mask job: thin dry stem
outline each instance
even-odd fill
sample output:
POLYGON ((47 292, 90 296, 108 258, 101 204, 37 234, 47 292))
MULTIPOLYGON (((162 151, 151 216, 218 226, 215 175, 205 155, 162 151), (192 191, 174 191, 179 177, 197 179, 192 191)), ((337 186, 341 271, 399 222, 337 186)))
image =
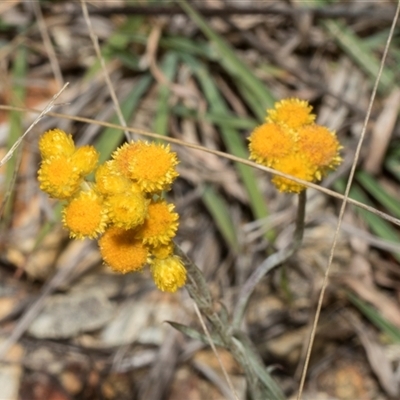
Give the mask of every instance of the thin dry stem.
POLYGON ((85 0, 81 0, 81 5, 85 21, 87 25, 89 32, 90 37, 93 43, 97 58, 99 59, 103 72, 106 82, 108 88, 120 123, 123 127, 124 133, 127 140, 130 141, 131 139, 129 132, 126 128, 127 124, 123 115, 114 89, 106 67, 104 59, 102 56, 100 48, 98 39, 94 32, 89 15, 86 4, 85 0))
POLYGON ((51 41, 46 24, 43 17, 39 2, 31 2, 37 21, 40 33, 42 37, 43 43, 49 58, 50 64, 53 71, 54 76, 57 82, 58 88, 62 88, 64 81, 58 60, 51 41))
POLYGON ((374 102, 388 52, 400 11, 400 0, 398 0, 396 11, 381 61, 380 66, 374 85, 365 119, 353 162, 340 211, 339 217, 331 249, 327 268, 325 273, 316 311, 311 333, 304 366, 298 391, 297 400, 300 400, 303 390, 316 331, 322 307, 323 298, 328 284, 329 275, 337 242, 345 209, 349 199, 348 197, 353 180, 362 145, 365 137, 367 124, 370 118, 372 107, 374 102))
POLYGON ((47 115, 49 111, 53 108, 54 104, 57 99, 66 88, 67 87, 69 83, 67 82, 52 98, 51 100, 45 108, 41 111, 39 115, 32 123, 24 133, 14 144, 2 159, 0 162, 0 167, 4 165, 12 156, 17 148, 21 143, 25 137, 32 129, 42 118, 46 113, 47 115))

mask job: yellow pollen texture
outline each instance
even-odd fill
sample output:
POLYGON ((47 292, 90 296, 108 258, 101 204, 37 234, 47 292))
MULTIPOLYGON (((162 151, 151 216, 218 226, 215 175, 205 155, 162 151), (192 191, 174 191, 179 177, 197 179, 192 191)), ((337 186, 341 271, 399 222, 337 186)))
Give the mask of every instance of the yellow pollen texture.
POLYGON ((144 192, 160 191, 166 189, 178 175, 174 168, 178 164, 175 154, 170 152, 168 145, 167 147, 154 143, 139 142, 138 149, 129 166, 130 178, 138 182, 144 192))
MULTIPOLYGON (((280 161, 279 165, 280 166, 276 168, 281 172, 288 174, 300 179, 307 181, 312 181, 314 177, 315 172, 315 168, 314 168, 306 162, 304 160, 301 155, 294 153, 296 154, 292 154, 280 161)), ((305 189, 305 186, 298 183, 292 180, 282 177, 275 175, 272 181, 279 190, 283 192, 291 192, 298 193, 305 189)))
POLYGON ((138 144, 141 142, 129 142, 131 143, 126 143, 117 149, 112 155, 115 162, 115 166, 116 170, 124 176, 130 178, 129 168, 136 156, 137 151, 139 147, 138 144))
POLYGON ((71 135, 66 134, 65 132, 59 129, 54 129, 46 132, 42 135, 39 141, 39 148, 41 155, 43 159, 48 158, 52 156, 56 156, 60 155, 69 156, 73 154, 75 150, 75 146, 71 135))
POLYGON ((164 259, 173 254, 174 249, 174 245, 173 242, 171 242, 167 244, 162 244, 151 248, 151 255, 158 259, 164 259))
POLYGON ((249 141, 250 159, 254 160, 267 166, 272 166, 274 162, 284 157, 290 153, 295 145, 294 137, 291 133, 274 123, 266 123, 254 129, 249 141))
POLYGON ((332 163, 338 155, 339 147, 339 143, 335 135, 325 127, 319 125, 313 124, 311 125, 305 126, 299 129, 299 139, 298 141, 299 151, 313 164, 320 167, 326 167, 332 165, 332 163))
POLYGON ((268 110, 268 114, 267 121, 279 123, 287 125, 289 128, 296 129, 304 125, 312 123, 315 119, 315 115, 311 113, 312 107, 308 103, 308 102, 297 99, 287 99, 276 103, 274 108, 276 109, 268 110))
POLYGON ((151 265, 151 270, 154 282, 158 288, 162 291, 170 292, 174 292, 185 284, 186 280, 186 270, 183 265, 179 257, 175 256, 172 256, 165 259, 160 260, 156 259, 151 265))
POLYGON ((131 229, 143 223, 147 215, 148 202, 141 193, 121 193, 119 194, 111 195, 107 198, 106 203, 110 219, 114 225, 126 229, 131 229))
POLYGON ((99 241, 100 252, 104 261, 116 272, 125 273, 141 270, 146 263, 148 258, 148 251, 147 249, 140 240, 135 239, 135 232, 132 230, 125 230, 121 228, 111 227, 104 234, 99 241))
POLYGON ((99 158, 99 154, 93 146, 88 145, 79 148, 72 156, 72 161, 81 174, 82 175, 87 175, 92 172, 95 168, 97 164, 99 158))
POLYGON ((63 156, 48 158, 43 161, 38 172, 38 179, 40 183, 40 188, 54 198, 62 199, 66 199, 70 197, 78 190, 82 180, 82 178, 71 161, 69 157, 63 156))
MULTIPOLYGON (((334 133, 327 128, 314 123, 316 116, 311 114, 312 108, 307 101, 294 98, 282 100, 276 103, 274 108, 267 111, 266 123, 254 129, 249 138, 249 158, 261 164, 305 181, 312 182, 322 179, 329 169, 335 169, 342 161, 339 152, 341 147, 334 133)), ((307 187, 289 179, 275 175, 272 181, 279 191, 299 193, 307 187)))
POLYGON ((92 239, 96 237, 105 230, 107 220, 107 216, 104 210, 101 198, 100 198, 91 191, 89 192, 82 192, 65 207, 63 211, 63 222, 65 227, 70 230, 70 236, 74 238, 81 239, 87 237, 92 239))
POLYGON ((160 200, 159 202, 150 203, 148 209, 148 216, 143 225, 138 228, 138 237, 142 238, 143 242, 150 245, 156 246, 160 244, 168 244, 175 235, 178 227, 178 219, 179 217, 177 213, 173 212, 173 205, 160 200))
POLYGON ((116 172, 114 165, 114 161, 109 161, 99 166, 96 170, 95 176, 96 186, 97 190, 104 195, 117 194, 126 192, 131 185, 130 181, 120 173, 116 172))

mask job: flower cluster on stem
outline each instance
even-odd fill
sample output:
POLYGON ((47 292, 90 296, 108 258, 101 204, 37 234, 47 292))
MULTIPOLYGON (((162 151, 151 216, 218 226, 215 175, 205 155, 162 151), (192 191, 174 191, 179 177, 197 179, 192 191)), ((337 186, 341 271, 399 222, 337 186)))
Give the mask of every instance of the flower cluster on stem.
MULTIPOLYGON (((265 123, 255 128, 249 138, 250 159, 269 167, 309 182, 315 182, 320 180, 331 170, 336 169, 342 160, 339 154, 341 147, 334 132, 325 127, 314 123, 316 116, 311 113, 312 108, 307 101, 291 98, 277 102, 273 109, 268 110, 265 123)), ((275 175, 272 181, 279 191, 299 193, 304 190, 305 186, 286 178, 275 175)))
POLYGON ((186 283, 186 270, 180 257, 174 254, 173 239, 177 233, 179 216, 174 210, 174 205, 163 199, 162 193, 170 189, 173 182, 178 175, 176 168, 178 161, 175 153, 171 151, 170 146, 142 141, 126 143, 113 152, 111 159, 98 166, 99 154, 93 146, 84 146, 76 149, 72 136, 59 129, 53 129, 44 133, 39 140, 39 148, 42 159, 38 174, 41 189, 51 197, 65 202, 62 213, 63 225, 69 230, 71 238, 78 239, 90 238, 98 240, 100 252, 105 263, 115 272, 124 273, 140 271, 148 264, 156 286, 163 291, 174 292, 186 283), (87 176, 94 172, 94 181, 88 181, 87 176))

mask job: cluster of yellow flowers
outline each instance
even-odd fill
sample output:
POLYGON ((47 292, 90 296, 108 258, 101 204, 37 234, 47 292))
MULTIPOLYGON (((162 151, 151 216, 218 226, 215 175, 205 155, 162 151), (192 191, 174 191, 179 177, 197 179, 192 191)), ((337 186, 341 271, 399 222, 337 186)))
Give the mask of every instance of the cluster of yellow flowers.
MULTIPOLYGON (((274 109, 267 110, 266 122, 254 129, 249 138, 250 159, 269 167, 309 182, 319 181, 328 171, 336 168, 342 160, 339 154, 341 147, 334 132, 323 126, 314 123, 316 115, 311 113, 312 108, 307 101, 296 99, 286 99, 276 103, 274 109)), ((299 193, 307 187, 299 184, 292 180, 275 175, 272 181, 279 191, 299 193)))
POLYGON ((116 272, 124 273, 141 270, 148 264, 157 287, 163 291, 174 292, 186 283, 186 270, 180 258, 174 254, 173 239, 178 228, 178 214, 174 212, 174 205, 166 202, 161 196, 162 192, 170 189, 172 183, 178 175, 175 168, 178 163, 176 155, 169 146, 141 141, 126 143, 117 149, 112 155, 112 159, 97 167, 99 155, 93 146, 75 147, 72 136, 59 129, 53 129, 44 133, 39 140, 39 149, 43 159, 38 174, 41 189, 51 197, 65 201, 63 212, 63 224, 70 232, 70 237, 78 239, 97 239, 103 260, 116 272), (94 183, 84 179, 94 171, 94 183))

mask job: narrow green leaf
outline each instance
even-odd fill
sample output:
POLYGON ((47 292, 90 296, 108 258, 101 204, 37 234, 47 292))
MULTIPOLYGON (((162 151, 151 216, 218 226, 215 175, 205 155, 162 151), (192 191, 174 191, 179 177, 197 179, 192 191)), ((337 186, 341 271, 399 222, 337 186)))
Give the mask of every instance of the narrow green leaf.
MULTIPOLYGON (((198 340, 206 344, 209 344, 209 340, 207 336, 204 334, 194 329, 176 322, 168 321, 164 321, 166 322, 174 328, 180 332, 184 334, 193 339, 198 340)), ((212 340, 215 345, 217 346, 224 347, 223 343, 215 335, 211 335, 212 340)))
MULTIPOLYGON (((219 92, 211 77, 209 72, 203 64, 189 55, 182 54, 181 56, 195 74, 199 81, 209 104, 210 111, 214 113, 228 113, 228 108, 225 101, 219 92)), ((246 188, 249 198, 251 207, 255 217, 259 219, 263 218, 268 215, 268 212, 264 198, 259 189, 255 178, 254 171, 250 168, 240 163, 236 163, 235 165, 246 188)), ((230 153, 242 158, 248 158, 248 153, 247 148, 242 137, 238 131, 226 125, 221 127, 220 131, 224 141, 225 145, 230 153)))
MULTIPOLYGON (((94 144, 95 148, 99 151, 100 155, 99 163, 102 163, 109 159, 111 154, 122 141, 124 137, 124 133, 121 129, 106 128, 94 144)), ((123 101, 121 105, 121 110, 125 120, 129 120, 134 111, 142 98, 142 97, 149 87, 152 80, 151 75, 143 75, 135 85, 134 89, 123 101)), ((118 117, 116 115, 112 118, 111 122, 115 124, 119 123, 118 117)))
MULTIPOLYGON (((344 23, 340 21, 327 20, 322 22, 323 25, 334 38, 344 51, 357 63, 360 68, 366 72, 373 81, 376 79, 380 66, 380 60, 376 58, 365 43, 352 32, 344 23)), ((392 89, 395 83, 394 78, 395 80, 394 74, 389 69, 384 69, 380 81, 379 88, 385 90, 392 89)))
MULTIPOLYGON (((27 50, 25 46, 21 46, 15 52, 12 70, 13 87, 12 94, 12 105, 19 106, 24 106, 25 104, 26 86, 25 88, 27 69, 27 50)), ((20 145, 15 152, 6 165, 5 188, 8 195, 3 211, 4 215, 3 224, 7 224, 12 215, 12 211, 14 195, 13 186, 15 182, 17 171, 19 167, 19 159, 18 154, 20 154, 23 145, 20 145)), ((7 143, 7 150, 10 150, 11 148, 23 133, 23 124, 22 120, 23 116, 20 112, 14 111, 10 111, 9 132, 7 143)))
POLYGON ((385 166, 396 178, 400 183, 400 152, 399 150, 398 154, 392 154, 388 157, 387 157, 385 162, 385 166))
MULTIPOLYGON (((168 133, 168 123, 170 112, 170 106, 169 102, 170 96, 170 89, 168 85, 161 85, 158 89, 157 109, 155 118, 154 127, 154 132, 166 136, 168 133)), ((176 73, 178 58, 177 54, 173 52, 168 52, 165 56, 160 66, 162 72, 169 82, 172 82, 176 73)))
POLYGON ((237 117, 229 113, 225 114, 209 112, 202 113, 197 110, 189 108, 180 104, 172 107, 171 112, 175 115, 183 117, 197 121, 205 121, 221 126, 227 126, 231 128, 251 130, 257 125, 257 121, 251 118, 247 118, 237 117))
MULTIPOLYGON (((223 67, 235 80, 240 82, 256 97, 263 108, 272 107, 274 102, 274 99, 272 95, 266 88, 264 84, 256 77, 254 75, 249 67, 239 59, 231 47, 223 38, 213 31, 204 18, 189 5, 186 0, 177 2, 188 15, 215 46, 220 57, 219 62, 223 67)), ((263 111, 263 114, 258 116, 261 120, 266 112, 263 111)))
MULTIPOLYGON (((400 242, 400 236, 397 230, 390 224, 377 215, 370 212, 366 210, 359 208, 355 208, 355 210, 363 219, 367 224, 370 230, 379 237, 386 240, 393 242, 400 242)), ((365 204, 373 206, 369 200, 365 193, 358 185, 354 184, 350 190, 349 197, 365 204)), ((338 181, 333 184, 337 190, 343 192, 344 190, 344 183, 343 179, 338 181)), ((395 258, 400 261, 400 253, 392 253, 395 258)))
POLYGON ((268 399, 279 400, 286 400, 285 396, 279 386, 271 376, 268 371, 263 364, 259 356, 256 352, 254 347, 248 338, 241 334, 238 337, 242 346, 244 347, 244 354, 249 364, 257 375, 261 381, 263 383, 267 393, 266 394, 268 399))
POLYGON ((202 198, 204 203, 212 216, 214 221, 218 227, 221 233, 225 240, 230 246, 230 248, 234 251, 238 249, 238 243, 236 235, 236 230, 233 224, 231 216, 229 214, 229 206, 223 197, 216 193, 212 186, 206 185, 202 192, 202 198))
POLYGON ((379 183, 376 179, 366 172, 364 171, 359 171, 356 175, 357 180, 371 196, 372 196, 383 206, 395 217, 400 218, 400 205, 399 198, 395 198, 388 193, 379 183))
POLYGON ((346 292, 347 296, 354 305, 371 321, 374 325, 380 329, 389 337, 395 342, 400 342, 400 330, 395 326, 388 321, 375 309, 370 305, 359 298, 354 294, 350 292, 346 292))

